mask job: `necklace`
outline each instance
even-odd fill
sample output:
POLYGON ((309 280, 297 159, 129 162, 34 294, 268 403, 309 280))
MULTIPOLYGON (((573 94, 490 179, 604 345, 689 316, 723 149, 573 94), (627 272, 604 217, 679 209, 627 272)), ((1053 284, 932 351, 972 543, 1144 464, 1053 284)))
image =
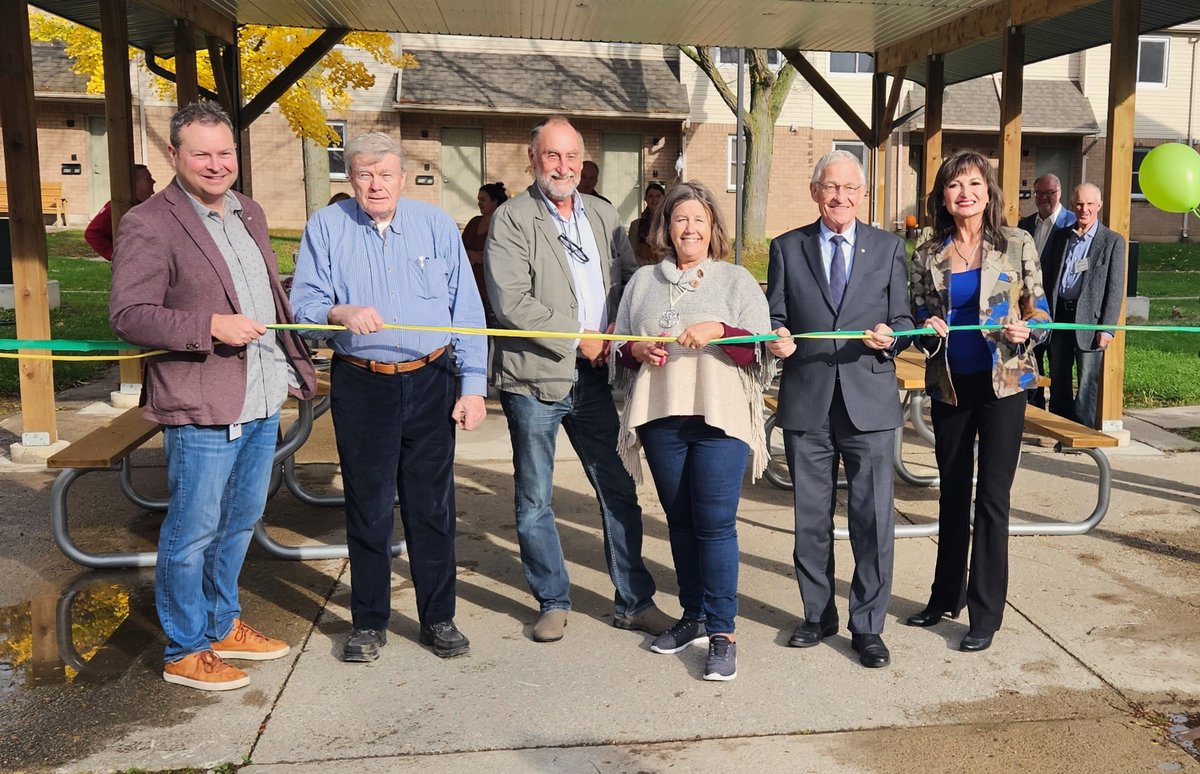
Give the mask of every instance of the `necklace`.
POLYGON ((677 280, 669 281, 668 288, 668 307, 660 317, 659 322, 660 327, 665 330, 672 329, 679 323, 680 314, 675 308, 677 302, 688 293, 697 290, 704 275, 703 262, 697 266, 682 272, 677 280), (688 279, 689 275, 694 273, 694 278, 688 279))
POLYGON ((982 240, 980 240, 979 244, 970 251, 971 258, 969 258, 960 251, 958 244, 954 239, 951 239, 951 243, 955 253, 962 262, 964 271, 970 269, 971 262, 976 253, 982 251, 982 240))

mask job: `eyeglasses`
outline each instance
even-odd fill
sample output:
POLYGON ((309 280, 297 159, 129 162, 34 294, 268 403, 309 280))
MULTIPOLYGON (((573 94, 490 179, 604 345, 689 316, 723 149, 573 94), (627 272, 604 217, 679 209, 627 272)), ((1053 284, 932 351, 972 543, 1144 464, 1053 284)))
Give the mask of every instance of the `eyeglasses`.
POLYGON ((858 184, 839 185, 830 183, 825 184, 818 184, 818 188, 826 195, 833 195, 840 192, 852 195, 860 191, 862 186, 858 184))
POLYGON ((558 239, 564 246, 568 254, 577 261, 582 264, 588 263, 590 259, 582 247, 564 234, 559 234, 558 239))
POLYGON ((1048 191, 1035 191, 1035 196, 1038 198, 1047 198, 1051 197, 1055 194, 1059 193, 1061 189, 1053 189, 1048 191))

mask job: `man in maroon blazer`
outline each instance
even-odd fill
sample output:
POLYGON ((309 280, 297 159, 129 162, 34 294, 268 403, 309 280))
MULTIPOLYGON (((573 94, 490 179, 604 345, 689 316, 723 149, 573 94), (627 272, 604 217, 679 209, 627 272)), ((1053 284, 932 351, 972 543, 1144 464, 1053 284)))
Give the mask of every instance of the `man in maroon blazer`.
POLYGON ((156 572, 156 605, 167 642, 163 675, 166 681, 204 690, 229 690, 247 685, 249 676, 223 659, 267 660, 287 655, 290 646, 256 631, 241 620, 237 582, 254 525, 263 513, 272 466, 280 409, 288 394, 310 398, 315 389, 315 374, 298 334, 266 329, 266 324, 293 322, 292 310, 280 283, 263 210, 253 201, 230 190, 238 173, 233 127, 227 115, 212 103, 200 102, 182 108, 171 120, 169 156, 176 175, 170 185, 123 217, 114 253, 109 322, 120 337, 136 345, 170 351, 146 361, 142 399, 144 416, 163 425, 170 505, 160 532, 156 572))

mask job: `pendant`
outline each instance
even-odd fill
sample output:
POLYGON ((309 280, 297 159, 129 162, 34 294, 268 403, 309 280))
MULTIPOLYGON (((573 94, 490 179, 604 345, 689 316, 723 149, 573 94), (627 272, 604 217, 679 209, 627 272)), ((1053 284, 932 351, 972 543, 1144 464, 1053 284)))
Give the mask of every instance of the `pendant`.
POLYGON ((659 321, 659 325, 664 329, 672 328, 679 322, 679 312, 673 309, 669 309, 664 311, 659 321))

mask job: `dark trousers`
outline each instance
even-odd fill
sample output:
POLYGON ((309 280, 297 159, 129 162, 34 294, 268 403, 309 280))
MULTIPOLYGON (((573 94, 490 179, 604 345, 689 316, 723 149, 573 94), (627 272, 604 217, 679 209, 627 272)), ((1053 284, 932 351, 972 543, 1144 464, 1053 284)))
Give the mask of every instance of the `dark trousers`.
POLYGON ((833 595, 834 585, 833 514, 837 504, 836 488, 839 460, 843 461, 848 481, 848 524, 855 565, 849 595, 849 629, 853 634, 882 633, 891 593, 894 543, 893 456, 895 434, 893 430, 861 432, 851 422, 839 387, 835 387, 831 408, 823 426, 811 431, 784 431, 785 450, 795 489, 794 505, 795 525, 794 561, 806 621, 830 624, 838 621, 833 595))
MULTIPOLYGON (((1044 387, 1038 385, 1026 391, 1026 393, 1029 405, 1044 409, 1047 407, 1046 396, 1046 391, 1044 387)), ((1048 344, 1034 346, 1033 353, 1039 376, 1048 374, 1047 357, 1048 344)))
POLYGON ((935 451, 940 475, 939 534, 936 567, 929 603, 931 608, 955 612, 967 605, 972 631, 993 632, 1001 626, 1007 590, 1008 566, 1007 552, 1010 493, 1018 461, 1026 402, 1024 393, 1002 398, 995 398, 990 371, 973 374, 951 376, 958 403, 957 407, 935 400, 930 407, 935 434, 935 451), (972 495, 973 447, 977 438, 979 451, 974 520, 974 539, 971 545, 970 511, 972 495), (968 577, 968 549, 970 545, 970 569, 968 577))
POLYGON ((426 625, 451 619, 455 612, 455 512, 453 465, 455 439, 451 413, 457 391, 447 355, 417 370, 395 375, 377 374, 335 358, 331 370, 331 409, 346 498, 346 514, 351 576, 351 608, 354 628, 386 629, 390 613, 391 548, 394 523, 394 497, 398 494, 419 621, 426 625))
MULTIPOLYGON (((1049 346, 1050 400, 1049 408, 1051 412, 1089 427, 1100 427, 1097 418, 1097 406, 1103 359, 1103 350, 1082 350, 1078 348, 1077 332, 1072 330, 1054 330, 1051 335, 1049 346), (1078 385, 1075 390, 1076 372, 1078 385)), ((1076 321, 1074 303, 1059 300, 1055 321, 1071 323, 1076 321)))

